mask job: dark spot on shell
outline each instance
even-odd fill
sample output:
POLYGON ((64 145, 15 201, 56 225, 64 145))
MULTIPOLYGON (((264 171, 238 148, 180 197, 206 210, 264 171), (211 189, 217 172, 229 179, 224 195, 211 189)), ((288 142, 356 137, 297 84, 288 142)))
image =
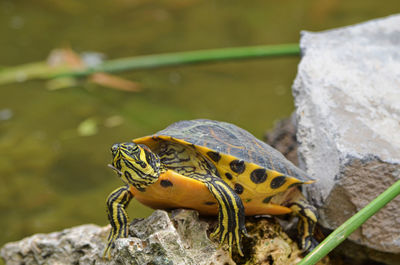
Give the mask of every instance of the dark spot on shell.
POLYGON ((252 200, 253 199, 249 198, 244 201, 247 203, 248 203, 252 201, 252 200))
POLYGON ((221 155, 218 152, 210 151, 208 153, 207 151, 207 155, 215 162, 217 162, 221 159, 221 155))
POLYGON ((267 197, 261 202, 265 203, 269 203, 272 198, 272 196, 268 197, 267 197))
POLYGON ((232 180, 232 178, 233 178, 231 174, 227 172, 226 174, 225 172, 225 175, 228 180, 232 180))
POLYGON ((164 179, 165 180, 161 180, 160 185, 165 188, 173 186, 173 184, 170 180, 164 179))
POLYGON ((237 194, 242 194, 244 190, 243 186, 241 184, 237 183, 234 185, 234 189, 237 194))
POLYGON ((244 172, 245 170, 245 164, 243 160, 234 160, 230 162, 230 167, 233 172, 240 174, 244 172))
POLYGON ((271 180, 270 186, 272 189, 276 189, 282 186, 286 181, 286 177, 284 176, 279 176, 275 177, 275 178, 271 180))
POLYGON ((208 201, 203 203, 206 205, 213 205, 217 204, 214 202, 208 201))
POLYGON ((251 181, 255 183, 255 184, 259 184, 265 182, 267 178, 267 174, 265 169, 263 168, 258 168, 251 172, 250 177, 251 181))

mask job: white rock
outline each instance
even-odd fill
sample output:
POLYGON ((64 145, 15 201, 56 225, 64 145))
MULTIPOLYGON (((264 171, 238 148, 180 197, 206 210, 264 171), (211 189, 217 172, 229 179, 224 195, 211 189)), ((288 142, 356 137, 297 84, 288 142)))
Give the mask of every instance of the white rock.
MULTIPOLYGON (((129 237, 117 239, 111 253, 111 260, 102 260, 102 256, 110 229, 110 225, 103 227, 92 225, 84 225, 48 234, 38 234, 28 237, 17 242, 8 243, 0 249, 0 255, 8 265, 15 265, 26 264, 33 265, 46 264, 65 265, 69 264, 124 265, 230 265, 236 264, 229 254, 227 244, 218 249, 218 242, 211 241, 207 235, 208 225, 216 226, 217 218, 199 219, 197 211, 178 209, 169 214, 165 211, 157 210, 148 218, 140 219, 134 219, 129 226, 129 237)), ((234 249, 233 258, 239 260, 241 264, 267 264, 282 265, 298 263, 301 259, 301 252, 294 241, 292 241, 277 222, 269 218, 261 218, 249 217, 246 224, 249 237, 243 237, 244 257, 240 257, 234 249)))
POLYGON ((109 231, 109 227, 101 227, 89 224, 67 229, 60 232, 55 232, 48 234, 37 234, 26 238, 20 241, 6 244, 1 250, 0 254, 6 262, 7 265, 32 264, 55 264, 59 265, 76 264, 96 264, 100 265, 109 264, 100 258, 104 247, 104 239, 109 231))
POLYGON ((157 210, 149 217, 145 219, 135 219, 130 225, 130 233, 134 235, 127 238, 121 238, 116 240, 111 260, 104 260, 102 256, 111 226, 101 227, 94 225, 83 225, 48 234, 37 234, 17 242, 8 243, 0 249, 0 255, 8 265, 30 264, 35 265, 45 264, 66 265, 74 264, 119 265, 123 264, 136 265, 165 265, 169 264, 184 265, 208 265, 214 262, 214 265, 234 264, 226 251, 217 250, 216 244, 210 241, 207 236, 208 223, 199 220, 197 212, 188 210, 175 211, 171 219, 166 211, 157 210))
MULTIPOLYGON (((307 192, 319 209, 320 215, 320 222, 325 228, 334 229, 366 205, 397 180, 400 179, 400 14, 348 27, 318 33, 302 32, 301 49, 303 55, 293 87, 298 125, 297 138, 300 143, 299 153, 300 165, 313 177, 320 179, 317 183, 308 187, 307 192)), ((398 197, 368 221, 349 238, 357 243, 383 252, 400 253, 400 197, 398 197)))

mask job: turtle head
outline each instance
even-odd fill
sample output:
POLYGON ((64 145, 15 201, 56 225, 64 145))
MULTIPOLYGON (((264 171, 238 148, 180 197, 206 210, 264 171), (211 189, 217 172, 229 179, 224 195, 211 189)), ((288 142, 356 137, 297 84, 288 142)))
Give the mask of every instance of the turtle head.
POLYGON ((113 159, 111 167, 118 172, 123 181, 138 188, 143 188, 157 181, 160 174, 160 158, 150 150, 147 146, 138 144, 131 142, 122 143, 114 144, 111 148, 113 159))

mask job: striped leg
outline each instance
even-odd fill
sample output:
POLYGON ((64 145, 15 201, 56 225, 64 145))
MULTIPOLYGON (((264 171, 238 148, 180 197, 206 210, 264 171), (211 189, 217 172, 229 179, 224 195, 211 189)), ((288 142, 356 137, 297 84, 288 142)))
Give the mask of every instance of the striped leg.
POLYGON ((110 258, 111 250, 114 246, 114 243, 117 238, 124 237, 128 237, 128 217, 125 209, 133 197, 132 193, 129 190, 129 186, 123 186, 111 192, 106 201, 107 207, 107 213, 109 221, 111 225, 111 229, 110 233, 108 237, 108 241, 107 246, 103 254, 103 258, 107 257, 110 258))
POLYGON ((299 216, 298 226, 297 224, 298 233, 301 237, 299 240, 299 244, 301 248, 304 252, 308 252, 314 249, 319 243, 314 239, 313 234, 317 221, 318 216, 316 208, 307 201, 301 193, 300 190, 297 195, 294 199, 289 205, 295 215, 299 216))
POLYGON ((224 182, 218 179, 214 180, 205 183, 210 191, 217 201, 219 205, 218 225, 215 231, 210 235, 213 237, 219 235, 219 241, 221 246, 227 238, 228 242, 230 255, 232 252, 232 248, 235 243, 238 250, 239 254, 243 256, 242 245, 241 241, 242 237, 242 233, 246 234, 244 209, 243 204, 239 196, 224 182))

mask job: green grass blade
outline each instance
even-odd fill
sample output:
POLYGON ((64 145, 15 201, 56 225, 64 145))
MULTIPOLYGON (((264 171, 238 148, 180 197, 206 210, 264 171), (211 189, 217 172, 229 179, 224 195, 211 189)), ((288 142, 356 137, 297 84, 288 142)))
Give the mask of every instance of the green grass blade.
POLYGON ((172 53, 149 55, 131 57, 119 59, 109 60, 98 66, 82 70, 76 71, 61 72, 52 76, 52 78, 70 76, 86 76, 96 72, 118 72, 130 70, 147 69, 165 67, 204 63, 208 63, 220 61, 270 57, 289 56, 296 56, 300 55, 300 49, 298 44, 283 44, 281 45, 270 45, 215 49, 180 52, 172 53))
POLYGON ((368 219, 393 199, 400 194, 400 180, 399 180, 381 194, 370 203, 335 230, 322 242, 299 263, 296 265, 311 265, 316 263, 342 242, 353 232, 360 226, 368 219))
POLYGON ((280 45, 272 45, 254 46, 230 48, 202 50, 171 53, 147 55, 108 60, 97 66, 84 69, 77 70, 67 66, 51 67, 45 62, 37 62, 18 66, 3 68, 0 72, 0 85, 9 83, 20 82, 35 79, 40 79, 44 80, 63 77, 84 77, 92 74, 96 72, 116 72, 176 66, 181 66, 202 63, 208 63, 221 61, 245 59, 253 59, 284 56, 296 56, 300 55, 300 49, 298 44, 282 44, 280 45))

